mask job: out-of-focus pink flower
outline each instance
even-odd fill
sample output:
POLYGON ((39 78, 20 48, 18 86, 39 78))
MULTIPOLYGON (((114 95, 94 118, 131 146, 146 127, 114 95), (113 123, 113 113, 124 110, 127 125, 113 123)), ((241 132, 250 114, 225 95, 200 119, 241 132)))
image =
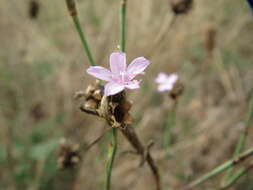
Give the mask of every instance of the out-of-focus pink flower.
POLYGON ((105 85, 104 94, 107 96, 113 95, 118 93, 122 91, 126 88, 131 89, 135 89, 140 88, 139 83, 140 85, 140 81, 136 80, 133 80, 136 76, 140 74, 144 74, 144 72, 143 72, 150 63, 148 60, 143 57, 139 57, 135 59, 127 66, 126 63, 126 54, 122 52, 113 52, 110 56, 110 70, 100 66, 92 66, 87 69, 87 73, 101 80, 108 81, 105 85))
POLYGON ((156 83, 158 83, 158 89, 157 87, 158 91, 164 92, 162 91, 169 91, 173 89, 174 85, 177 81, 178 79, 178 75, 175 73, 168 75, 164 73, 159 73, 156 79, 155 80, 156 83))

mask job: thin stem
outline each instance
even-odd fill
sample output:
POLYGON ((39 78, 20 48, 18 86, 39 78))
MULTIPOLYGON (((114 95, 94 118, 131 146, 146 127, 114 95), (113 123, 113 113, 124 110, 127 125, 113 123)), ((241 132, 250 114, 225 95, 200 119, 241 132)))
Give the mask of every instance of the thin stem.
POLYGON ((165 124, 164 135, 164 145, 165 149, 169 149, 167 148, 171 145, 172 141, 172 130, 176 123, 176 113, 178 101, 178 99, 175 99, 174 102, 173 107, 171 111, 169 111, 169 114, 165 124))
POLYGON ((75 26, 77 30, 83 46, 84 50, 89 61, 89 63, 91 66, 95 66, 95 63, 93 58, 89 47, 88 44, 87 40, 86 40, 83 32, 81 28, 79 18, 78 19, 77 15, 73 16, 72 16, 75 26))
POLYGON ((87 151, 91 149, 92 147, 100 141, 102 140, 102 139, 108 131, 108 129, 104 131, 103 131, 101 135, 99 136, 93 141, 89 144, 87 146, 85 149, 85 151, 87 151))
POLYGON ((171 31, 171 30, 176 22, 178 15, 173 14, 171 17, 171 13, 168 11, 167 15, 165 15, 165 16, 162 23, 161 22, 161 27, 157 33, 156 37, 154 39, 152 44, 148 50, 147 49, 146 55, 150 56, 154 56, 155 54, 155 52, 160 52, 156 50, 165 45, 166 42, 167 44, 166 37, 171 35, 169 34, 171 31))
POLYGON ((111 177, 113 165, 114 162, 117 149, 117 128, 113 127, 112 128, 112 142, 108 150, 108 156, 107 169, 106 186, 106 190, 110 190, 111 182, 111 177))
POLYGON ((36 163, 35 170, 36 170, 34 178, 31 182, 29 188, 28 186, 28 190, 33 190, 40 189, 40 185, 41 179, 43 175, 43 171, 45 164, 46 160, 42 159, 43 160, 38 160, 36 163))
POLYGON ((239 178, 240 178, 249 172, 253 167, 253 162, 251 161, 249 165, 239 170, 237 173, 230 177, 226 183, 227 184, 225 184, 220 188, 223 190, 224 190, 230 187, 237 182, 239 178))
POLYGON ((122 52, 125 52, 125 44, 126 28, 126 14, 127 0, 122 0, 121 4, 120 17, 120 48, 122 52))
POLYGON ((129 142, 134 148, 139 155, 144 156, 144 157, 144 159, 146 158, 147 163, 149 166, 151 170, 155 180, 156 186, 156 190, 161 190, 161 183, 160 176, 158 168, 155 163, 150 153, 148 151, 146 156, 143 155, 145 155, 146 150, 145 149, 141 142, 140 142, 139 138, 134 130, 134 128, 130 125, 128 125, 123 128, 119 128, 120 130, 129 142))
MULTIPOLYGON (((235 149, 234 154, 233 156, 236 157, 238 156, 245 146, 246 139, 248 135, 248 131, 251 124, 251 122, 253 115, 253 93, 250 99, 249 106, 245 121, 245 127, 241 134, 240 135, 238 142, 235 149)), ((228 182, 233 170, 233 167, 231 167, 227 172, 224 179, 223 183, 225 184, 228 183, 228 182)))
POLYGON ((232 167, 240 163, 252 155, 253 155, 253 148, 249 149, 237 157, 228 161, 227 161, 221 165, 212 170, 198 179, 194 181, 182 189, 183 190, 188 190, 192 189, 197 186, 201 184, 211 178, 232 167))
POLYGON ((66 2, 70 15, 72 18, 76 29, 78 33, 82 44, 86 55, 88 59, 89 63, 91 66, 95 66, 96 65, 92 56, 88 43, 86 39, 83 31, 81 27, 79 19, 77 13, 75 2, 75 0, 66 0, 66 2))
MULTIPOLYGON (((109 146, 108 154, 107 173, 106 186, 106 190, 110 190, 111 182, 111 177, 113 166, 114 161, 117 149, 117 128, 113 127, 112 128, 112 143, 110 147, 109 146)), ((120 14, 120 48, 122 52, 125 52, 125 37, 126 31, 125 33, 126 23, 126 4, 127 0, 122 0, 120 14)))
POLYGON ((15 169, 16 165, 15 160, 13 154, 13 143, 14 133, 13 126, 11 125, 9 126, 7 126, 6 137, 7 135, 7 145, 6 149, 7 155, 7 165, 9 172, 10 177, 11 175, 11 185, 10 189, 17 189, 17 184, 15 178, 15 169))

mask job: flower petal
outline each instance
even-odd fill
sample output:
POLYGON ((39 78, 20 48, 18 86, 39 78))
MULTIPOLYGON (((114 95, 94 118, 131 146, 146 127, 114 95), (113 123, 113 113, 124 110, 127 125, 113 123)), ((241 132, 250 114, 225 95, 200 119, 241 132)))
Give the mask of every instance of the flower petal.
POLYGON ((105 97, 106 96, 108 96, 116 94, 122 91, 123 89, 124 91, 124 86, 114 82, 110 82, 106 84, 104 90, 105 97))
POLYGON ((122 52, 113 52, 110 56, 110 67, 112 72, 116 74, 120 74, 120 72, 124 72, 126 69, 126 54, 122 52))
POLYGON ((158 85, 158 91, 162 92, 165 91, 169 91, 173 89, 173 85, 167 84, 160 84, 162 85, 158 85))
POLYGON ((130 82, 126 85, 124 85, 126 88, 131 89, 135 89, 140 88, 140 84, 139 86, 140 82, 141 81, 135 80, 130 82))
POLYGON ((178 79, 178 75, 175 73, 172 74, 167 77, 167 83, 169 83, 173 85, 174 85, 174 84, 178 79))
POLYGON ((109 81, 111 80, 112 73, 107 69, 103 67, 99 66, 91 66, 86 70, 87 72, 87 73, 97 78, 102 80, 109 81))
POLYGON ((161 74, 160 72, 155 80, 155 82, 160 83, 164 83, 166 81, 167 77, 167 75, 165 73, 161 72, 161 74))
POLYGON ((132 75, 136 75, 135 76, 139 74, 143 73, 143 72, 150 63, 149 60, 145 59, 147 58, 141 57, 137 57, 139 58, 134 59, 129 65, 127 69, 127 72, 132 75))

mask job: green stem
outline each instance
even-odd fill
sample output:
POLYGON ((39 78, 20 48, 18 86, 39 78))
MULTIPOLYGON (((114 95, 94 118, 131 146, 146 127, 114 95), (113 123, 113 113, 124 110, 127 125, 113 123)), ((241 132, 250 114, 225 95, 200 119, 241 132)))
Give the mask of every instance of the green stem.
POLYGON ((236 174, 232 176, 228 179, 226 184, 221 188, 224 189, 225 189, 233 185, 237 180, 248 172, 248 170, 242 169, 240 170, 236 173, 236 174))
MULTIPOLYGON (((117 149, 117 128, 113 127, 112 128, 112 143, 110 147, 109 146, 108 155, 107 171, 106 186, 106 190, 110 190, 111 184, 111 179, 113 163, 114 161, 117 149)), ((125 37, 126 31, 125 33, 126 25, 126 0, 122 0, 120 12, 120 50, 123 52, 125 52, 125 37)))
POLYGON ((228 188, 230 187, 237 182, 237 180, 249 172, 250 168, 251 170, 253 166, 253 164, 249 165, 248 167, 241 169, 235 174, 229 178, 225 184, 223 185, 221 189, 223 190, 228 188))
POLYGON ((66 4, 69 11, 69 13, 72 18, 76 29, 78 33, 82 44, 86 55, 88 59, 89 63, 91 66, 95 66, 95 63, 90 50, 88 43, 86 39, 83 31, 81 27, 80 22, 78 17, 77 12, 75 1, 76 0, 66 0, 66 4))
MULTIPOLYGON (((253 115, 253 93, 250 99, 249 106, 245 121, 245 127, 242 133, 241 133, 238 141, 233 155, 234 157, 238 156, 245 146, 246 139, 248 135, 248 131, 251 124, 251 122, 253 115)), ((228 183, 228 182, 233 170, 233 167, 231 167, 227 172, 224 178, 223 182, 224 184, 228 183)))
MULTIPOLYGON (((106 190, 110 190, 111 182, 111 177, 113 166, 114 161, 117 149, 117 128, 116 128, 112 126, 112 143, 110 147, 109 146, 108 155, 107 171, 106 186, 106 190)), ((126 12, 126 0, 122 0, 121 8, 120 13, 120 50, 123 52, 125 52, 125 36, 126 12)))
POLYGON ((121 4, 120 17, 120 48, 122 52, 125 52, 125 44, 126 28, 126 12, 127 0, 122 0, 121 4))
MULTIPOLYGON (((111 177, 113 166, 114 161, 117 149, 117 128, 116 128, 112 126, 112 143, 110 147, 109 146, 108 154, 107 173, 106 186, 106 190, 110 190, 111 182, 111 177)), ((122 52, 125 52, 125 36, 126 12, 126 1, 128 0, 122 0, 121 8, 120 13, 120 48, 122 52)))
POLYGON ((176 99, 174 103, 173 107, 171 111, 169 111, 169 114, 165 124, 164 135, 164 139, 163 137, 164 141, 164 146, 166 149, 171 145, 172 141, 172 130, 176 123, 176 118, 177 102, 178 100, 176 99))
POLYGON ((77 15, 73 15, 75 16, 72 16, 76 29, 78 33, 83 46, 85 52, 88 59, 89 63, 91 66, 95 66, 96 65, 93 58, 89 47, 88 44, 87 40, 86 40, 83 32, 81 28, 79 19, 77 15))
POLYGON ((253 148, 249 149, 235 158, 228 161, 217 167, 209 172, 198 179, 194 181, 182 189, 183 190, 188 190, 192 189, 198 185, 199 185, 211 178, 232 167, 243 161, 250 156, 253 155, 253 148))
POLYGON ((107 169, 106 186, 106 190, 110 190, 111 182, 111 177, 113 165, 117 149, 117 129, 118 128, 112 127, 112 143, 109 148, 108 151, 108 156, 107 169))

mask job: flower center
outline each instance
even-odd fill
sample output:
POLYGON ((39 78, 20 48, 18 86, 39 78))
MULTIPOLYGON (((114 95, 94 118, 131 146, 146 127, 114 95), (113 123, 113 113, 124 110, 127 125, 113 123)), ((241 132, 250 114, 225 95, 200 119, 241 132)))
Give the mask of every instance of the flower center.
POLYGON ((126 72, 120 72, 119 74, 115 74, 112 76, 112 80, 117 83, 122 84, 127 84, 131 81, 130 78, 126 72))

